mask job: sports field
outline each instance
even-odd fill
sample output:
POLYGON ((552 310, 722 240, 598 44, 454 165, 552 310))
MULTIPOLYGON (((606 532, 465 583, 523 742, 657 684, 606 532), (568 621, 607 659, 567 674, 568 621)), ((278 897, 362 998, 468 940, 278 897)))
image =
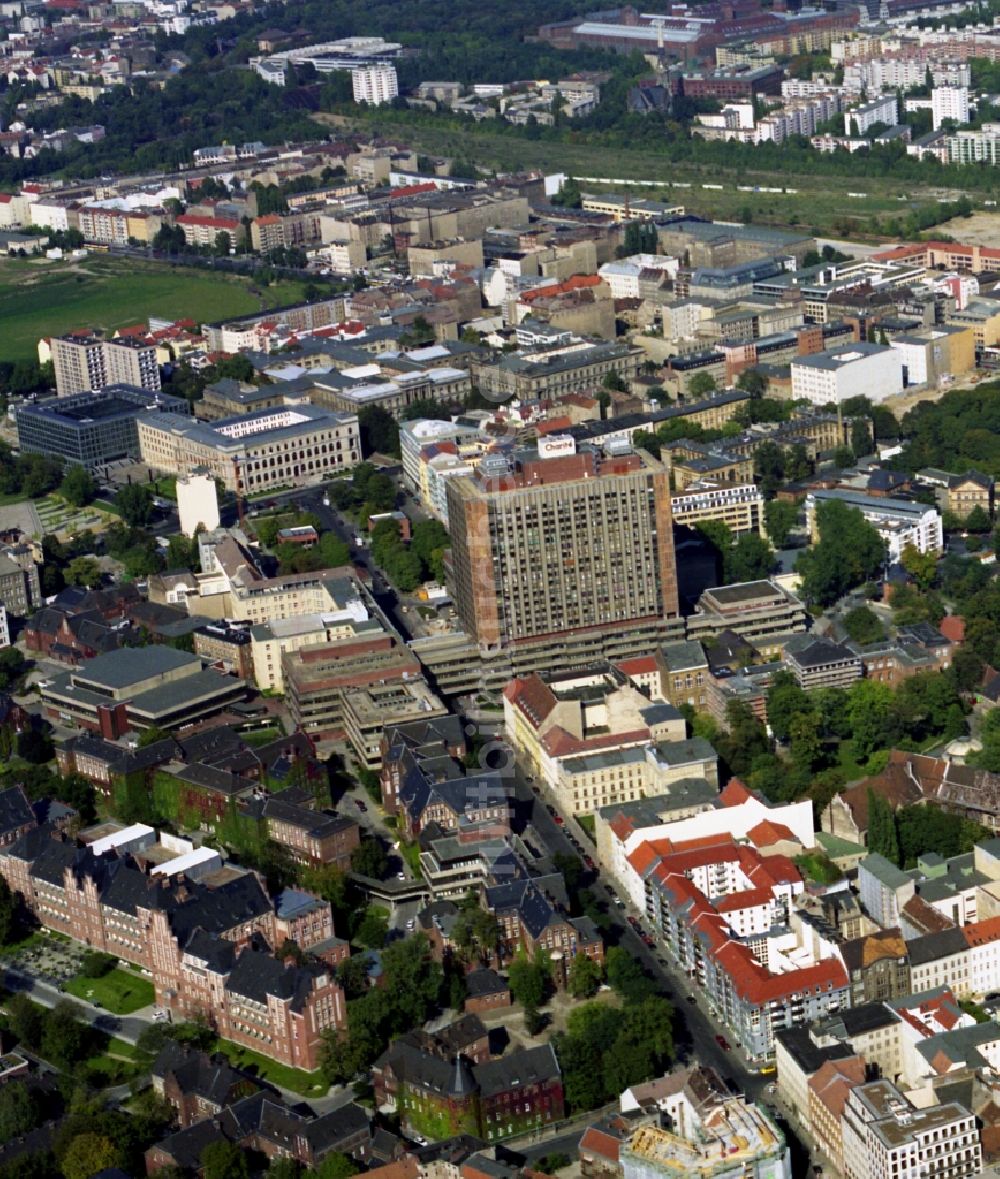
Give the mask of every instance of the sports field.
POLYGON ((257 292, 252 279, 116 258, 96 256, 77 263, 54 263, 38 259, 0 259, 0 361, 35 358, 38 339, 75 329, 95 327, 111 330, 147 320, 151 316, 172 319, 187 317, 202 322, 255 312, 267 307, 296 302, 302 298, 302 284, 282 281, 257 292))

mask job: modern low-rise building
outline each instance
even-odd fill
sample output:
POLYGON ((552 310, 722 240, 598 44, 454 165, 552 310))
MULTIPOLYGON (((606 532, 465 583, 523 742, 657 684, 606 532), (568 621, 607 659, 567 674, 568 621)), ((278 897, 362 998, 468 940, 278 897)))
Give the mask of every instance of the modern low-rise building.
POLYGON ((60 456, 66 460, 92 469, 119 459, 138 459, 140 455, 138 419, 148 414, 162 412, 182 419, 190 410, 185 400, 127 385, 105 385, 97 392, 88 392, 20 404, 14 412, 20 450, 27 452, 60 456))
POLYGON ((92 658, 73 671, 53 677, 41 689, 42 706, 53 721, 78 725, 113 740, 131 729, 176 728, 221 712, 229 705, 246 698, 245 682, 205 667, 200 657, 162 645, 143 648, 123 648, 92 658))
POLYGON ((854 343, 796 359, 791 363, 792 397, 796 400, 806 400, 815 405, 838 404, 858 396, 867 396, 876 404, 903 391, 903 363, 900 353, 890 347, 867 343, 854 343))

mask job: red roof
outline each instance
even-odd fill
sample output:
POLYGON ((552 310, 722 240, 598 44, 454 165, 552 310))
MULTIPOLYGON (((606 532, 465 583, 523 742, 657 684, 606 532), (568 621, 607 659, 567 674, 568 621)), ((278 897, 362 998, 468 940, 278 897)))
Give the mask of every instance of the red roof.
POLYGON ((960 643, 964 641, 965 635, 965 621, 963 617, 958 615, 946 615, 937 626, 943 636, 953 643, 960 643))
POLYGON ((234 230, 239 228, 240 224, 238 219, 223 218, 190 214, 182 214, 175 219, 179 225, 201 226, 223 230, 234 230))
POLYGON ((586 1129, 578 1145, 580 1151, 589 1151, 617 1164, 619 1160, 620 1140, 602 1131, 596 1127, 591 1126, 586 1129))
POLYGON ((538 435, 543 436, 560 431, 564 431, 572 426, 572 419, 568 416, 558 416, 539 423, 536 428, 538 435))
POLYGON ((732 778, 720 794, 720 800, 724 806, 735 806, 743 803, 754 797, 739 778, 732 778))
POLYGON ((657 669, 656 657, 652 656, 640 656, 618 662, 615 666, 626 676, 655 673, 657 669))
POLYGON ((518 708, 533 727, 537 729, 556 705, 557 701, 553 693, 536 673, 523 678, 516 677, 509 682, 504 689, 504 697, 518 708))
POLYGON ((1000 916, 995 916, 980 922, 963 925, 962 930, 970 947, 982 945, 1000 940, 1000 916))
POLYGON ((523 293, 520 298, 521 302, 529 304, 537 299, 547 298, 569 293, 578 290, 593 288, 601 284, 604 280, 598 275, 576 275, 560 283, 537 288, 523 293))
POLYGON ((767 846, 783 840, 798 841, 791 829, 785 825, 767 820, 763 820, 747 832, 747 838, 758 847, 767 846))
POLYGON ((432 182, 426 182, 390 189, 389 197, 392 198, 421 195, 437 192, 437 185, 432 182))

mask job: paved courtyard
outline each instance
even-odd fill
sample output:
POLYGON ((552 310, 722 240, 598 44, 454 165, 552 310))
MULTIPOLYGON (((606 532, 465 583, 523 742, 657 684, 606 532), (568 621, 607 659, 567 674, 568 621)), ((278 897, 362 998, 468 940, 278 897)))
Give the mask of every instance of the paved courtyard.
POLYGON ((0 958, 6 966, 18 969, 51 986, 57 986, 76 975, 79 971, 86 948, 74 943, 48 937, 38 936, 22 946, 0 954, 0 958))

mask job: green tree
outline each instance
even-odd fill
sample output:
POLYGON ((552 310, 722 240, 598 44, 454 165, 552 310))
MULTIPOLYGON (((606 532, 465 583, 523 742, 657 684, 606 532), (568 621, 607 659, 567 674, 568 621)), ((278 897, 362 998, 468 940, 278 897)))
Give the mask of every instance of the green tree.
POLYGON ((756 533, 750 532, 739 537, 733 545, 728 555, 726 570, 726 580, 729 584, 756 580, 767 577, 773 568, 775 561, 774 554, 767 542, 756 533))
POLYGON ((78 1060, 85 1058, 85 1047, 90 1038, 89 1030, 81 1020, 80 1008, 72 1002, 61 1000, 45 1017, 42 1030, 40 1053, 44 1058, 61 1068, 71 1069, 78 1060))
POLYGON ((367 837, 362 839, 356 848, 351 852, 351 866, 354 871, 361 875, 377 880, 381 879, 386 875, 389 865, 388 856, 381 841, 373 837, 367 837))
POLYGON ((797 522, 799 509, 796 504, 788 501, 773 499, 765 503, 765 527, 769 538, 776 549, 782 549, 786 544, 790 534, 797 522))
POLYGON ((702 371, 694 374, 688 383, 688 393, 695 398, 707 396, 717 391, 718 386, 715 378, 708 371, 702 371))
POLYGON ((350 1179, 360 1171, 357 1165, 349 1156, 339 1152, 332 1152, 324 1157, 321 1163, 313 1169, 312 1173, 318 1179, 350 1179))
POLYGON ((877 642, 885 637, 885 630, 877 615, 868 606, 860 606, 852 609, 845 616, 843 622, 846 633, 852 641, 864 645, 877 642))
POLYGON ((118 511, 125 523, 133 527, 145 527, 151 521, 153 514, 153 493, 147 485, 130 484, 121 488, 116 495, 115 504, 118 511))
POLYGON ((867 757, 876 749, 885 747, 892 735, 890 726, 895 714, 895 701, 893 691, 889 686, 873 680, 858 680, 848 692, 847 715, 849 721, 854 749, 859 760, 867 757))
POLYGON ((647 975, 638 961, 622 947, 614 946, 607 952, 605 964, 607 982, 618 995, 626 1002, 641 1002, 655 989, 652 979, 647 975))
POLYGON ((112 1167, 120 1167, 125 1160, 123 1153, 111 1138, 97 1133, 85 1132, 74 1136, 61 1158, 60 1165, 64 1179, 90 1179, 99 1172, 112 1167))
POLYGON ((170 731, 154 725, 142 730, 138 737, 137 744, 138 748, 145 748, 170 737, 170 731))
POLYGON ((16 897, 12 892, 5 878, 0 877, 0 945, 8 945, 15 940, 20 931, 19 912, 16 897))
POLYGON ((450 545, 449 534, 440 521, 432 519, 417 522, 413 527, 410 548, 420 559, 427 573, 437 581, 443 581, 443 560, 444 552, 450 545))
POLYGON ((388 934, 388 916, 385 910, 376 906, 369 906, 363 913, 353 935, 353 940, 362 946, 372 949, 382 949, 388 934))
POLYGON ((214 246, 215 255, 228 257, 232 252, 232 239, 230 234, 225 231, 220 231, 215 235, 214 246))
POLYGON ((990 531, 992 525, 989 516, 983 508, 977 504, 971 510, 965 520, 965 527, 968 532, 979 534, 984 534, 990 531))
POLYGON ((24 674, 28 667, 28 662, 20 651, 15 647, 10 646, 0 651, 0 691, 9 691, 24 674))
POLYGON ((521 950, 510 965, 508 974, 512 996, 514 1000, 526 1007, 532 1007, 536 1009, 542 1005, 546 997, 548 982, 548 972, 539 962, 531 960, 521 950))
POLYGON ((98 488, 96 481, 90 472, 84 467, 78 464, 72 464, 67 468, 59 489, 61 494, 69 503, 78 508, 83 507, 93 501, 97 494, 98 488))
POLYGON ((859 417, 851 424, 851 449, 854 456, 858 458, 866 456, 872 453, 872 432, 868 420, 859 417))
POLYGON ((250 1173, 246 1155, 240 1147, 228 1141, 211 1142, 201 1151, 200 1160, 203 1179, 250 1179, 250 1173))
POLYGON ((809 696, 801 687, 793 675, 789 671, 781 670, 774 673, 767 694, 767 711, 768 723, 777 741, 785 742, 790 738, 792 724, 796 718, 805 715, 814 717, 814 710, 809 696))
POLYGON ((65 570, 65 577, 67 584, 92 589, 97 588, 102 584, 103 576, 100 566, 96 559, 86 556, 79 556, 70 561, 65 570))
POLYGON ((926 590, 930 588, 936 576, 937 564, 936 554, 932 551, 922 553, 912 544, 907 544, 901 553, 900 562, 905 570, 912 576, 921 590, 926 590))
POLYGON ((786 458, 784 450, 774 442, 767 440, 759 444, 754 453, 754 475, 766 499, 772 499, 777 489, 786 477, 786 458))
POLYGON ((865 520, 859 511, 836 499, 819 504, 816 512, 819 541, 799 556, 796 567, 802 578, 802 590, 807 600, 825 606, 831 605, 846 592, 879 574, 885 560, 885 550, 881 537, 875 528, 865 520))
POLYGON ((14 993, 5 1003, 10 1029, 20 1043, 32 1050, 37 1050, 41 1042, 43 1022, 43 1010, 22 993, 14 993))
POLYGON ((0 1088, 0 1145, 5 1144, 14 1138, 22 1136, 42 1123, 45 1118, 43 1105, 34 1089, 25 1081, 16 1079, 0 1088))
POLYGON ((571 996, 576 999, 587 999, 596 994, 602 979, 601 967, 585 954, 579 952, 574 958, 570 966, 568 977, 568 990, 571 996))
POLYGON ((268 1179, 298 1179, 302 1172, 302 1166, 295 1158, 289 1157, 272 1159, 266 1173, 268 1179))
POLYGON ((495 916, 481 907, 477 896, 471 892, 461 901, 460 910, 453 927, 452 937, 462 954, 464 960, 471 962, 489 962, 498 949, 500 933, 499 924, 495 916))
POLYGON ((751 368, 743 371, 736 380, 736 388, 748 393, 754 398, 763 398, 767 391, 769 382, 767 377, 757 369, 751 368))

